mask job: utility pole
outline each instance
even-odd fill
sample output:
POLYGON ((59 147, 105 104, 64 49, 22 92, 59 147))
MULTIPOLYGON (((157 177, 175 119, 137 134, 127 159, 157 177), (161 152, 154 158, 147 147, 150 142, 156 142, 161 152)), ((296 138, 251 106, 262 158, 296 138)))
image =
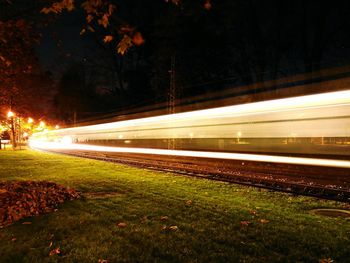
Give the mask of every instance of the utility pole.
POLYGON ((76 127, 77 118, 77 114, 76 110, 74 110, 73 115, 73 126, 76 127))
POLYGON ((172 55, 171 60, 170 76, 170 84, 168 96, 168 114, 172 114, 175 113, 175 108, 176 90, 176 84, 175 80, 176 74, 175 67, 176 59, 175 55, 172 55))
MULTIPOLYGON (((174 114, 175 112, 176 89, 176 72, 175 68, 176 64, 176 57, 174 53, 171 58, 170 77, 170 83, 168 95, 168 114, 174 114)), ((169 138, 168 141, 168 149, 175 149, 175 139, 173 138, 169 138)))

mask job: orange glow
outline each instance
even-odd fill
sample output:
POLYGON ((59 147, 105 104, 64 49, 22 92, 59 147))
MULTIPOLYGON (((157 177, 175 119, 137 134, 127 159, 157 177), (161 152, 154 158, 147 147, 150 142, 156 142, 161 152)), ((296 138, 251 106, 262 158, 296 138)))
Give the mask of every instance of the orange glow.
POLYGON ((55 129, 59 129, 60 127, 61 126, 57 125, 56 124, 55 129))
POLYGON ((29 117, 28 120, 29 125, 30 124, 34 122, 34 120, 33 119, 29 117))
POLYGON ((45 122, 41 121, 40 122, 39 126, 41 127, 45 127, 45 122))
POLYGON ((9 118, 16 116, 15 115, 12 111, 8 111, 7 116, 9 118))

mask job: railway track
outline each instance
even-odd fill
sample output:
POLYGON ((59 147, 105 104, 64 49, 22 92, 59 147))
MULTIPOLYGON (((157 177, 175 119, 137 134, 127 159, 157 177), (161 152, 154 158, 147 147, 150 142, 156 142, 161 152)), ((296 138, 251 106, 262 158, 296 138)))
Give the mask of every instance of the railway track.
POLYGON ((111 162, 124 164, 141 168, 164 171, 189 176, 246 185, 289 193, 345 202, 350 202, 350 173, 349 169, 299 165, 282 164, 239 161, 237 160, 233 161, 213 159, 150 155, 136 154, 127 154, 100 152, 69 150, 51 150, 51 152, 111 162))

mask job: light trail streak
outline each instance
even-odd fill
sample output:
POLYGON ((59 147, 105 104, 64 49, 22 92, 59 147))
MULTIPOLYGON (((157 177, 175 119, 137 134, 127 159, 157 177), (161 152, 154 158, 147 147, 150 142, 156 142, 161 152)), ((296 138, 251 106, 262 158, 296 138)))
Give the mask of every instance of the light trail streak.
POLYGON ((350 168, 350 160, 327 159, 294 157, 260 154, 234 153, 240 151, 238 147, 246 147, 246 152, 277 152, 286 155, 293 153, 302 154, 306 153, 331 155, 340 154, 348 156, 350 147, 350 90, 272 100, 173 114, 130 120, 48 131, 34 134, 31 138, 31 147, 38 149, 99 151, 104 152, 149 154, 222 159, 322 166, 350 168), (179 139, 181 147, 194 150, 170 150, 157 148, 155 143, 165 139, 179 139), (98 141, 109 142, 117 142, 118 147, 93 145, 98 141), (119 143, 129 144, 137 140, 146 143, 138 147, 125 147, 119 143), (216 139, 215 144, 209 144, 208 139, 216 139), (222 139, 227 139, 224 143, 220 145, 222 139), (275 146, 273 140, 277 141, 275 146), (192 145, 192 141, 197 140, 192 145), (257 140, 248 140, 252 138, 257 140), (297 138, 301 138, 298 142, 297 138))
MULTIPOLYGON (((92 125, 72 128, 60 129, 56 131, 51 131, 47 133, 64 133, 68 135, 73 135, 77 132, 91 132, 104 131, 120 129, 121 131, 126 128, 134 128, 141 129, 145 127, 152 128, 166 127, 171 128, 180 125, 187 126, 204 124, 208 123, 216 125, 219 119, 221 123, 229 121, 232 117, 237 118, 241 117, 246 118, 249 116, 255 116, 252 121, 256 121, 261 118, 266 119, 268 115, 269 120, 279 119, 280 115, 274 117, 274 113, 284 114, 286 112, 298 113, 298 117, 302 119, 303 112, 314 110, 318 111, 319 113, 312 112, 313 116, 319 115, 332 117, 332 107, 337 106, 346 106, 350 107, 350 90, 295 97, 257 102, 238 105, 221 107, 209 109, 157 116, 123 121, 92 125)), ((338 114, 344 115, 349 113, 349 111, 345 111, 338 114)))
POLYGON ((111 147, 107 146, 101 146, 82 144, 61 143, 37 141, 31 142, 31 148, 42 150, 74 150, 93 151, 102 152, 125 153, 151 154, 160 155, 166 155, 186 157, 195 157, 219 159, 249 161, 266 162, 281 163, 302 165, 325 166, 329 167, 350 168, 350 161, 341 160, 310 158, 279 156, 270 155, 248 154, 237 153, 215 152, 199 151, 177 150, 158 149, 146 148, 111 147))

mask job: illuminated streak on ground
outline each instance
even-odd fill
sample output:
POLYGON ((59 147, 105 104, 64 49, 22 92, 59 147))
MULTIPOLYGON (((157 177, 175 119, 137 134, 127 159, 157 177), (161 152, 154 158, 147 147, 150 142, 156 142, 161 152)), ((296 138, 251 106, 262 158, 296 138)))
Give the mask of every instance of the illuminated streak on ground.
POLYGON ((250 161, 267 162, 280 163, 304 165, 325 166, 345 168, 350 168, 350 161, 336 160, 328 159, 306 158, 297 157, 277 156, 269 155, 247 154, 236 153, 216 152, 197 151, 179 150, 154 149, 148 148, 139 148, 117 147, 100 146, 83 144, 57 143, 53 142, 33 141, 30 144, 33 149, 50 150, 73 150, 92 151, 103 152, 126 153, 152 154, 161 155, 169 155, 187 157, 196 157, 207 158, 222 159, 235 160, 250 161))

